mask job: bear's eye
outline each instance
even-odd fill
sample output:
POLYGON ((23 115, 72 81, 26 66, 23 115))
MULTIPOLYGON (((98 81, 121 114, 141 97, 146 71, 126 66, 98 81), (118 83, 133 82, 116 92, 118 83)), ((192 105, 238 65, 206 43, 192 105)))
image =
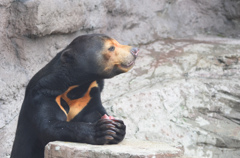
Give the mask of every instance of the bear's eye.
POLYGON ((116 47, 112 46, 107 50, 112 51, 116 50, 115 49, 115 48, 116 47))

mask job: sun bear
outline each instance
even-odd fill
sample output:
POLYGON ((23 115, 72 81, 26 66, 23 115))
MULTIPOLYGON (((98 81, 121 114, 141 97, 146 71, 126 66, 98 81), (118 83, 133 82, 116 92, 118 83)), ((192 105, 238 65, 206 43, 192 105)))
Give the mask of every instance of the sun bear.
POLYGON ((99 145, 106 144, 116 144, 122 141, 125 135, 125 131, 126 127, 122 121, 106 115, 107 113, 101 102, 101 94, 104 84, 104 79, 113 77, 119 74, 126 72, 132 68, 139 52, 137 48, 120 44, 115 40, 103 34, 91 34, 77 37, 64 49, 55 56, 48 64, 35 74, 28 84, 25 92, 25 96, 19 116, 17 129, 12 151, 11 158, 44 158, 44 148, 47 143, 51 141, 68 141, 86 143, 99 145))

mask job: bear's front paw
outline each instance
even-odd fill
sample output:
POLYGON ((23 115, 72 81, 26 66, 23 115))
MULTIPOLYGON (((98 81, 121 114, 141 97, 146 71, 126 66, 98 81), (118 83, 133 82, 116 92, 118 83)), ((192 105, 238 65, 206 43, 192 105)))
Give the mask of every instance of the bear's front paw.
POLYGON ((122 141, 125 135, 126 126, 124 124, 122 120, 118 120, 114 118, 108 119, 110 118, 102 118, 96 123, 95 128, 96 133, 95 138, 97 144, 116 144, 122 141))

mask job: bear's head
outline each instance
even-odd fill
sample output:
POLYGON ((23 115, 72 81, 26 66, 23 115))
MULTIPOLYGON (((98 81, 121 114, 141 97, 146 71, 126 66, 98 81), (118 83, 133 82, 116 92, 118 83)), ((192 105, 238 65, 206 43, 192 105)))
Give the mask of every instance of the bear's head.
POLYGON ((61 56, 61 60, 64 64, 71 65, 75 69, 89 74, 96 75, 102 78, 110 78, 121 73, 129 71, 133 66, 137 57, 138 53, 138 49, 131 46, 123 45, 119 44, 116 40, 102 34, 92 34, 80 36, 73 40, 62 52, 61 56))

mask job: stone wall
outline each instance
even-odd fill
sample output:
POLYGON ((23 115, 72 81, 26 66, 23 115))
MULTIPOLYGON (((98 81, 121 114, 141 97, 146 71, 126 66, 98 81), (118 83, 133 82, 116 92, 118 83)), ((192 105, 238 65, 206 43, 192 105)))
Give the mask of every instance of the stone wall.
POLYGON ((239 157, 240 153, 240 115, 239 111, 240 93, 240 86, 239 82, 240 74, 239 65, 240 51, 240 3, 236 0, 150 0, 133 0, 129 1, 121 0, 50 0, 0 0, 0 51, 1 55, 0 60, 0 112, 0 157, 8 157, 10 153, 18 116, 27 83, 34 74, 49 61, 73 39, 79 35, 90 33, 104 33, 116 39, 121 43, 140 47, 141 53, 133 70, 127 73, 106 81, 106 86, 103 92, 103 103, 111 114, 124 120, 127 126, 127 136, 145 140, 166 141, 174 142, 183 144, 186 155, 204 157, 239 157))

